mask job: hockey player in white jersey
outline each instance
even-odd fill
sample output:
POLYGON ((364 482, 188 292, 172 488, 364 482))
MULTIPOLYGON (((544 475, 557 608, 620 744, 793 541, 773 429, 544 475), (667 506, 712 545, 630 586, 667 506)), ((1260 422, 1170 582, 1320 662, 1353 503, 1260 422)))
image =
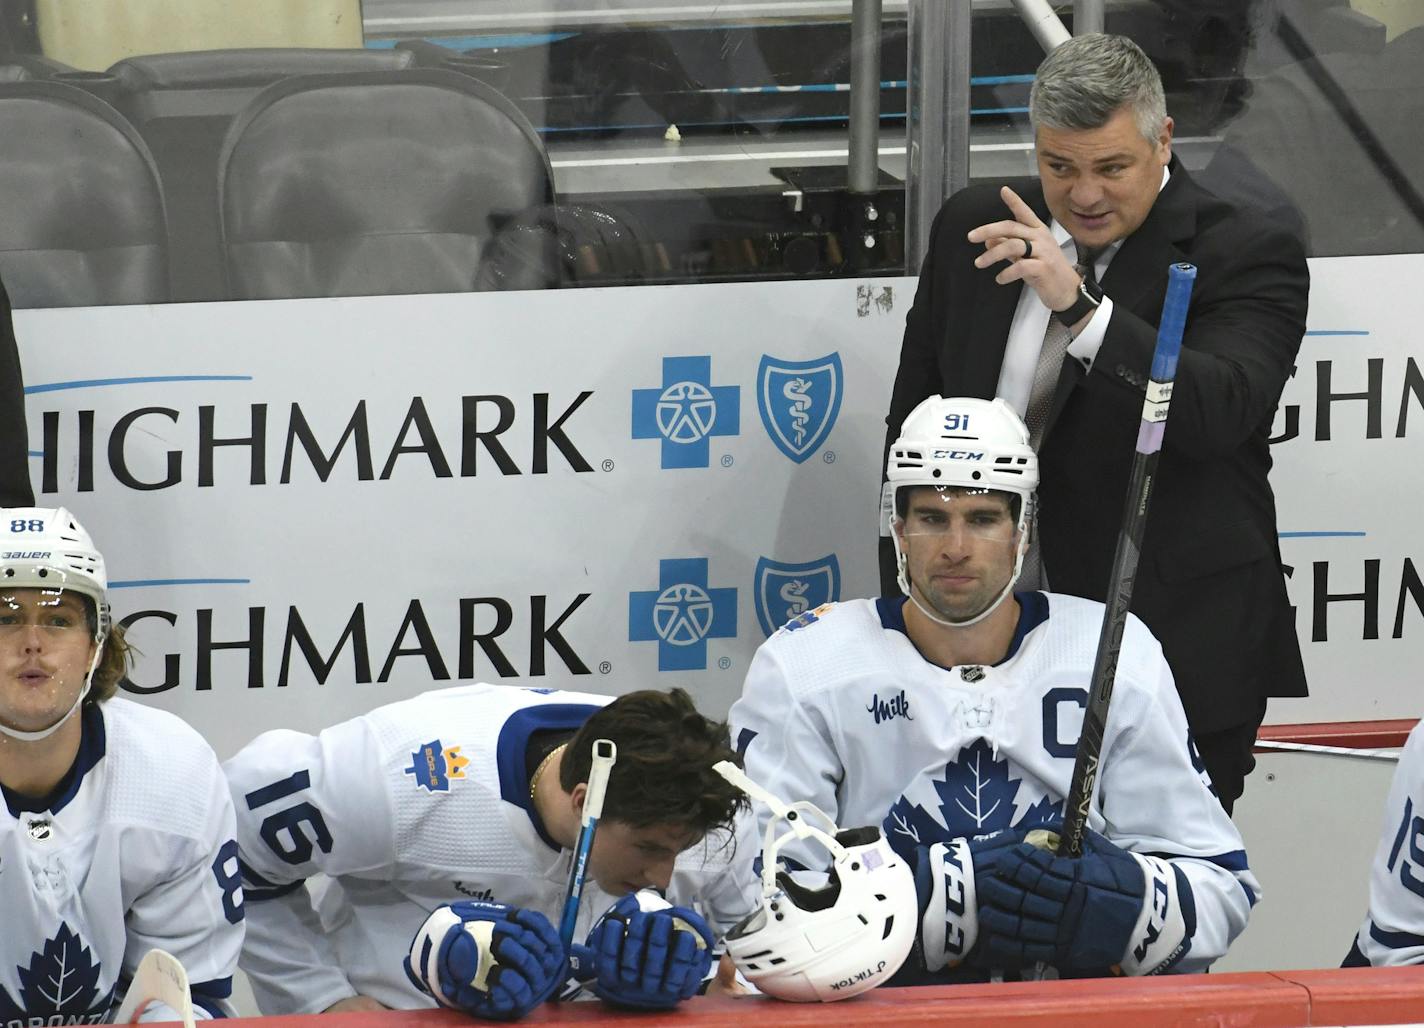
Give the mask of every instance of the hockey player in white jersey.
POLYGON ((1371 866, 1368 911, 1342 967, 1424 964, 1424 721, 1413 728, 1401 753, 1385 806, 1385 825, 1377 851, 1371 866))
MULTIPOLYGON (((66 509, 0 509, 0 779, 6 808, 0 815, 0 1028, 98 1023, 109 1016, 148 949, 163 948, 185 965, 198 1018, 226 1016, 243 931, 243 912, 231 801, 215 755, 198 734, 172 715, 113 697, 129 663, 122 629, 111 625, 104 560, 87 533, 66 509)), ((152 1003, 140 1014, 143 1020, 177 1020, 175 1010, 152 1003)))
POLYGON ((903 598, 830 603, 791 620, 758 649, 729 720, 749 776, 777 795, 812 802, 841 824, 880 824, 894 847, 916 865, 923 907, 918 959, 909 960, 896 982, 985 980, 998 971, 1012 977, 1046 964, 1064 976, 1199 971, 1221 956, 1243 928, 1259 892, 1239 835, 1210 790, 1159 644, 1135 616, 1126 627, 1084 855, 1062 860, 1024 841, 1029 832, 1062 818, 1104 609, 1098 602, 1052 593, 1012 593, 1026 551, 1038 471, 1023 423, 1003 401, 932 397, 908 415, 886 468, 895 503, 894 536, 903 598))
POLYGON ((279 730, 262 734, 226 764, 237 809, 249 932, 242 962, 264 1014, 445 1005, 485 1018, 517 1018, 563 986, 569 970, 557 931, 595 739, 608 738, 618 747, 573 939, 598 950, 594 991, 614 1004, 667 1008, 692 994, 709 968, 713 941, 757 904, 755 885, 726 872, 739 853, 733 830, 746 800, 712 768, 732 755, 725 726, 702 717, 683 690, 634 692, 620 698, 483 684, 424 693, 311 735, 279 730), (640 892, 663 889, 671 907, 640 892))

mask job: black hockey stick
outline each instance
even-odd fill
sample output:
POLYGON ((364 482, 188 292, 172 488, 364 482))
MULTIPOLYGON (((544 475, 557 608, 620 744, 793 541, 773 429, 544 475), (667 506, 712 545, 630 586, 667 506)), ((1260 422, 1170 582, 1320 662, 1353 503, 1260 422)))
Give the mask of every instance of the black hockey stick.
POLYGON ((1169 267, 1167 290, 1147 387, 1128 488, 1122 524, 1115 551, 1106 598, 1106 608, 1091 677, 1091 689, 1075 758, 1075 763, 1057 850, 1059 856, 1080 857, 1099 764, 1116 669, 1134 584, 1141 544, 1180 351, 1184 325, 1197 269, 1192 264, 1180 263, 1169 267))

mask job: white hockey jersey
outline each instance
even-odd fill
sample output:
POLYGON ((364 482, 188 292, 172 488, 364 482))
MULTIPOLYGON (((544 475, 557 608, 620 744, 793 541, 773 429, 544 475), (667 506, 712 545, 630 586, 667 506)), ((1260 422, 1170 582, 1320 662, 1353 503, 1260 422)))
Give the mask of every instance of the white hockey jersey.
MULTIPOLYGON (((342 998, 361 993, 394 1008, 430 1007, 434 1001, 411 986, 401 966, 412 939, 429 913, 441 905, 468 897, 539 910, 558 925, 572 856, 552 841, 532 813, 525 756, 531 732, 574 730, 610 697, 494 685, 474 685, 431 692, 371 712, 312 736, 286 730, 263 733, 225 765, 233 789, 248 910, 248 937, 242 961, 263 1014, 318 1012, 342 998), (329 877, 307 890, 303 880, 322 874, 329 877)), ((727 872, 738 848, 718 831, 677 858, 668 899, 700 909, 718 935, 752 910, 757 898, 753 887, 727 872)), ((585 937, 594 919, 617 900, 587 881, 575 938, 585 937)))
POLYGON ((1386 803, 1384 831, 1371 866, 1368 912, 1343 966, 1388 966, 1424 964, 1424 721, 1414 727, 1401 753, 1386 803))
MULTIPOLYGON (((1098 603, 1056 593, 1020 593, 1020 622, 1008 656, 996 666, 939 667, 925 660, 904 631, 903 598, 830 603, 793 619, 758 649, 730 717, 733 740, 752 779, 787 801, 811 800, 844 827, 877 825, 907 859, 921 845, 1037 823, 1061 814, 1070 783, 1104 606, 1098 603)), ((1124 849, 1162 857, 1183 871, 1194 891, 1196 926, 1189 953, 1174 970, 1201 970, 1223 954, 1245 925, 1260 890, 1248 866, 1241 837, 1212 793, 1159 644, 1140 621, 1131 616, 1124 637, 1089 826, 1124 849)))
POLYGON ((231 800, 214 752, 194 730, 168 713, 120 699, 82 710, 82 738, 76 764, 51 797, 36 803, 4 789, 5 811, 0 816, 0 1028, 98 1023, 106 1018, 149 948, 168 950, 188 971, 198 1016, 230 1016, 229 996, 243 936, 243 911, 231 800))

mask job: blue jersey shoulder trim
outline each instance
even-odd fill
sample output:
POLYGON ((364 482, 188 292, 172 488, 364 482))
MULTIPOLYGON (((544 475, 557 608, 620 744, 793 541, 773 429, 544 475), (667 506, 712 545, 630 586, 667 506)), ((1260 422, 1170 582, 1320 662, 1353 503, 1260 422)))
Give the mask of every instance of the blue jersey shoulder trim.
POLYGON ((883 628, 888 631, 896 631, 907 635, 903 610, 908 597, 900 596, 898 597, 880 597, 875 600, 875 605, 883 628))
POLYGON ((995 666, 1003 663, 1014 657, 1027 635, 1037 627, 1049 619, 1049 604, 1046 596, 1039 592, 1015 592, 1014 599, 1019 603, 1020 612, 1013 636, 1005 656, 995 666))
POLYGON ((553 850, 562 848, 547 833, 529 799, 530 781, 525 765, 525 756, 530 736, 538 731, 576 731, 599 707, 589 704, 535 704, 516 711, 508 717, 500 732, 497 744, 497 765, 502 799, 525 810, 540 838, 553 850))
POLYGON ((35 813, 48 812, 57 814, 75 798, 85 777, 106 754, 106 731, 102 713, 98 705, 90 703, 81 708, 81 741, 74 763, 49 795, 38 798, 30 798, 0 785, 7 806, 11 815, 17 818, 23 813, 35 813))

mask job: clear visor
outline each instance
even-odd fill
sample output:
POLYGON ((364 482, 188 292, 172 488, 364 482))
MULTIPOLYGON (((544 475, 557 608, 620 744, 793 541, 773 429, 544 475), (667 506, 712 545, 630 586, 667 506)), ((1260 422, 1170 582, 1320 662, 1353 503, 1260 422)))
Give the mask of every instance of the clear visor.
MULTIPOLYGON (((38 629, 47 635, 64 636, 74 632, 87 637, 93 634, 89 621, 89 600, 84 593, 47 585, 42 587, 0 589, 0 636, 10 636, 23 631, 38 629)), ((48 575, 61 580, 64 573, 51 570, 48 575)))
POLYGON ((910 489, 903 515, 895 520, 904 537, 943 536, 960 531, 974 538, 995 541, 1010 541, 1017 527, 1014 509, 1014 494, 999 490, 941 486, 923 486, 910 489))

